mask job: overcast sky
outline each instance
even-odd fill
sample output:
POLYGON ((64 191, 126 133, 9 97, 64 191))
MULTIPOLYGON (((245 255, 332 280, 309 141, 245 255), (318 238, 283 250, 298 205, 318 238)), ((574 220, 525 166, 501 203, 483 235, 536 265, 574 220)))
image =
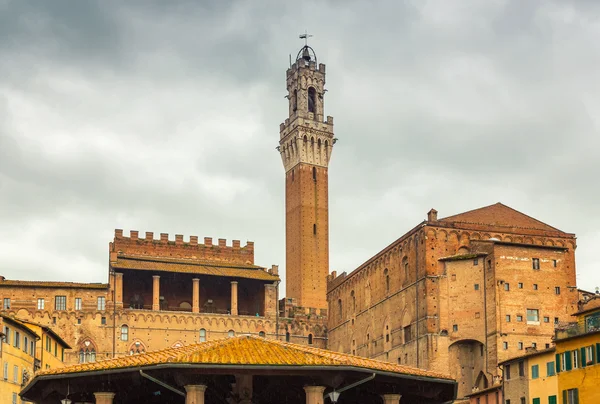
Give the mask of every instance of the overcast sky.
POLYGON ((592 290, 600 284, 598 189, 600 136, 600 2, 594 1, 349 1, 175 1, 50 1, 0 0, 0 274, 12 279, 107 282, 108 244, 117 228, 177 234, 255 241, 257 265, 284 264, 284 171, 278 151, 279 125, 287 116, 285 69, 302 44, 297 35, 307 29, 320 62, 327 64, 325 113, 335 118, 336 143, 330 166, 330 270, 350 271, 424 219, 429 208, 437 208, 441 217, 500 202, 578 236, 577 265, 579 287, 592 290))

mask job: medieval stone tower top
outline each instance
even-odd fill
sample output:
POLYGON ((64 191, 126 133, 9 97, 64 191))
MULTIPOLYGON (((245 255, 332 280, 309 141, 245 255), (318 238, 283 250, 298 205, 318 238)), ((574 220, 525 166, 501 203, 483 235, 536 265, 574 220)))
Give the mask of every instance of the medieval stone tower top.
POLYGON ((287 96, 289 103, 289 117, 280 126, 280 140, 278 149, 281 155, 286 174, 286 288, 288 298, 294 298, 301 307, 327 309, 326 278, 329 273, 328 234, 328 165, 335 140, 333 136, 333 118, 329 116, 324 120, 325 64, 318 64, 316 54, 310 46, 305 45, 299 52, 294 63, 286 72, 287 96))

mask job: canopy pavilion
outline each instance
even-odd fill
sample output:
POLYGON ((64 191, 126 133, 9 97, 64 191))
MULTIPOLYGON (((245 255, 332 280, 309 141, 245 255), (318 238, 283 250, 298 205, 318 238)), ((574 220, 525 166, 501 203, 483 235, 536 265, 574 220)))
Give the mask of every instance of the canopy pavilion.
POLYGON ((57 404, 66 399, 73 403, 119 404, 146 403, 224 404, 243 403, 295 403, 320 404, 332 402, 344 403, 425 404, 445 403, 455 398, 456 382, 447 375, 297 344, 244 335, 90 363, 86 363, 39 372, 20 393, 23 400, 39 403, 57 404))

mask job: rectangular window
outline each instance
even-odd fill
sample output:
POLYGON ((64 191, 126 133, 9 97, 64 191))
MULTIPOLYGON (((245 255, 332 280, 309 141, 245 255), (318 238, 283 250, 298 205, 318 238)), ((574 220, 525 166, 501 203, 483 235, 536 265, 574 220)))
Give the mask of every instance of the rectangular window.
POLYGON ((4 363, 3 376, 4 380, 8 380, 8 372, 9 366, 8 362, 6 362, 4 363))
POLYGON ((475 291, 479 290, 479 284, 474 284, 474 290, 477 290, 475 291))
POLYGON ((556 269, 557 265, 557 260, 553 260, 553 267, 555 267, 556 269))
POLYGON ((516 318, 517 322, 522 322, 523 318, 522 315, 517 315, 516 318))
POLYGON ((46 336, 46 350, 47 352, 51 352, 51 341, 50 337, 46 336))
POLYGON ((458 330, 458 326, 459 325, 455 324, 453 326, 453 332, 457 332, 458 330))
POLYGON ((518 288, 521 289, 523 289, 523 283, 519 282, 518 284, 518 288))
POLYGON ((509 291, 510 290, 510 286, 509 283, 504 283, 504 289, 505 291, 509 291))
POLYGON ((547 362, 546 367, 547 365, 546 375, 549 376, 554 376, 555 374, 555 365, 554 361, 550 361, 552 362, 547 362))
POLYGON ((540 399, 541 398, 533 398, 532 400, 532 404, 541 404, 540 399))
POLYGON ((475 266, 478 266, 478 258, 475 258, 473 262, 474 267, 475 266))
POLYGON ((28 346, 29 340, 27 336, 24 336, 24 344, 23 349, 25 353, 28 353, 28 346))
POLYGON ((575 389, 563 390, 563 392, 564 404, 579 404, 578 395, 578 390, 576 387, 575 389))
POLYGON ((559 319, 560 318, 556 317, 554 319, 554 324, 558 324, 559 323, 559 319))
POLYGON ((555 287, 555 293, 556 295, 560 295, 560 287, 556 286, 558 287, 555 287))
POLYGON ((525 397, 521 397, 520 400, 520 404, 528 404, 526 403, 526 399, 525 397))
POLYGON ((506 350, 508 349, 508 342, 503 342, 503 349, 506 350))
POLYGON ((18 366, 15 365, 13 368, 13 381, 14 383, 18 383, 18 373, 19 371, 18 366))
POLYGON ((4 298, 3 301, 3 309, 10 309, 11 305, 10 304, 10 298, 4 298))
POLYGON ((521 350, 523 349, 523 344, 522 342, 518 342, 518 349, 521 350))
POLYGON ((519 363, 519 376, 522 377, 524 376, 524 363, 525 362, 521 361, 519 363))
POLYGON ((539 270, 540 268, 540 262, 539 258, 533 258, 532 261, 532 265, 534 270, 539 270))
POLYGON ((509 365, 505 365, 505 376, 506 380, 510 380, 511 376, 510 375, 511 366, 509 365))
POLYGON ((548 397, 548 404, 557 404, 557 396, 555 395, 553 395, 548 397))
POLYGON ((35 357, 35 343, 34 341, 30 341, 30 351, 31 355, 35 357))
POLYGON ((591 365, 595 363, 594 360, 594 346, 592 345, 585 347, 585 359, 586 365, 591 365))
POLYGON ((533 290, 538 290, 538 284, 533 284, 533 290))
POLYGON ((549 323, 550 319, 549 317, 545 316, 544 319, 544 323, 549 323))
POLYGON ((533 379, 537 379, 539 376, 539 366, 537 365, 533 365, 531 368, 531 378, 533 379))
POLYGON ((106 317, 101 317, 101 325, 106 325, 106 317))
POLYGON ((97 307, 98 311, 104 311, 106 306, 105 297, 98 297, 97 302, 97 307))
POLYGON ((20 339, 20 332, 16 331, 15 330, 14 343, 14 347, 19 348, 20 348, 20 344, 21 340, 20 339))
POLYGON ((506 315, 505 318, 506 318, 506 322, 510 322, 511 321, 511 317, 510 315, 506 315))
POLYGON ((404 342, 405 344, 412 340, 411 326, 409 325, 405 327, 404 328, 404 342))
POLYGON ((575 369, 579 368, 579 350, 577 349, 572 351, 572 363, 573 369, 575 369))
POLYGON ((82 298, 75 298, 75 310, 79 311, 80 310, 82 309, 82 298))
POLYGON ((55 310, 66 310, 66 296, 55 296, 55 310))
POLYGON ((563 371, 567 370, 566 365, 567 360, 566 359, 566 353, 561 353, 559 356, 559 360, 560 370, 563 371))
POLYGON ((54 356, 57 357, 58 355, 57 343, 55 340, 54 345, 54 356))
POLYGON ((13 392, 12 395, 12 404, 17 404, 18 397, 16 392, 13 392))
POLYGON ((530 323, 539 323, 539 310, 537 309, 527 309, 527 322, 530 323))
POLYGON ((9 328, 6 326, 5 325, 3 331, 5 335, 5 342, 10 345, 11 338, 10 328, 9 328))
POLYGON ((537 348, 537 343, 536 342, 532 342, 532 345, 530 345, 534 348, 537 348))
POLYGON ((45 302, 46 301, 42 298, 38 298, 37 301, 37 309, 40 310, 44 310, 45 302))

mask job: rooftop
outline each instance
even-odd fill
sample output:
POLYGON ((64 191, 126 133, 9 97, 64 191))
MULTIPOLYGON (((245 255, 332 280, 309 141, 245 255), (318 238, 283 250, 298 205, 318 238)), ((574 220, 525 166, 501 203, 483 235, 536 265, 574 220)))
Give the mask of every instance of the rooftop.
POLYGON ((36 281, 14 280, 7 280, 0 276, 0 287, 4 286, 19 287, 36 287, 59 288, 71 288, 94 289, 108 289, 109 284, 99 283, 85 283, 69 282, 47 281, 36 281))
POLYGON ((161 365, 209 365, 213 367, 238 365, 245 368, 252 367, 279 367, 294 366, 328 368, 352 368, 374 372, 381 372, 435 379, 442 379, 453 382, 449 375, 360 357, 307 346, 250 336, 239 336, 199 343, 177 348, 171 348, 139 355, 127 356, 98 362, 79 364, 62 368, 45 370, 39 373, 38 376, 58 375, 107 371, 119 369, 138 368, 161 365))
POLYGON ((119 255, 116 261, 111 263, 112 269, 128 269, 169 272, 197 274, 215 276, 254 279, 268 281, 278 281, 279 277, 268 272, 262 267, 249 264, 232 264, 225 262, 205 261, 180 258, 175 259, 163 258, 137 257, 129 255, 119 255))

